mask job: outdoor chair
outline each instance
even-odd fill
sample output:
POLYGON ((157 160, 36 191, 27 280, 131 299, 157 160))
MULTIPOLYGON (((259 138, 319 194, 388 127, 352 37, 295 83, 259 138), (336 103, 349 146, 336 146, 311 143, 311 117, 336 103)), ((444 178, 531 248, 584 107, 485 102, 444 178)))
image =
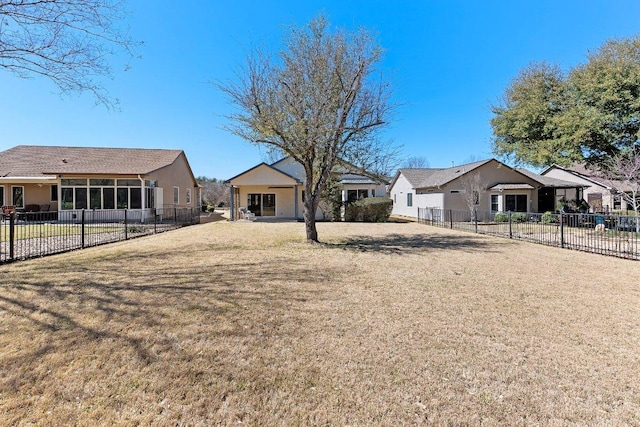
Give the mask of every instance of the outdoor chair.
POLYGON ((2 211, 2 219, 3 221, 6 219, 10 218, 11 213, 15 212, 16 210, 15 206, 3 206, 1 207, 2 211))

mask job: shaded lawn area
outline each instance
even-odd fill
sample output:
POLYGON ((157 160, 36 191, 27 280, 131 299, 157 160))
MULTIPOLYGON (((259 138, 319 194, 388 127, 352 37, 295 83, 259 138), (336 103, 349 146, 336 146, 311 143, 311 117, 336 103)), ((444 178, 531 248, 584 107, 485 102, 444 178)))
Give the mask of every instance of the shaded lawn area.
POLYGON ((640 305, 640 263, 413 224, 318 224, 321 239, 330 244, 321 247, 304 244, 304 224, 215 222, 124 242, 0 267, 0 419, 4 425, 218 425, 405 425, 409 424, 558 425, 591 424, 636 425, 640 423, 640 305))

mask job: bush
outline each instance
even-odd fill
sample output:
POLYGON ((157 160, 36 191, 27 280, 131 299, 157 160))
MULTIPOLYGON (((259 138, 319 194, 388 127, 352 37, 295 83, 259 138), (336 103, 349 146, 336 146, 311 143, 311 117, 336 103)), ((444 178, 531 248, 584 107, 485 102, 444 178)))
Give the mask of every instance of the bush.
POLYGON ((214 212, 215 210, 215 206, 211 205, 208 205, 207 208, 207 212, 214 212))
MULTIPOLYGON (((500 223, 505 222, 509 222, 509 213, 501 212, 497 212, 494 217, 494 221, 500 223)), ((511 221, 514 222, 525 222, 526 220, 526 214, 524 213, 518 212, 514 212, 512 213, 511 214, 511 221)))
POLYGON ((507 222, 509 221, 509 217, 507 213, 501 212, 499 212, 495 214, 494 221, 497 222, 507 222))
POLYGON ((364 198, 347 205, 345 209, 345 221, 372 222, 386 222, 391 214, 392 206, 392 200, 385 197, 374 197, 372 198, 364 198))
POLYGON ((549 211, 546 211, 541 217, 541 221, 543 224, 547 224, 558 223, 559 221, 557 215, 549 211))
POLYGON ((527 218, 525 213, 517 212, 513 213, 512 212, 511 218, 512 222, 525 222, 527 218))

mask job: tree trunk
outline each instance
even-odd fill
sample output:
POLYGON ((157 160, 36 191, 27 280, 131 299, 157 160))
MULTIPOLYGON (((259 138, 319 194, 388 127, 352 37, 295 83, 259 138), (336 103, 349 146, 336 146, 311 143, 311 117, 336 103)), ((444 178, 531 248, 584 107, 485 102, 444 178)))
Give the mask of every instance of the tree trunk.
POLYGON ((305 224, 306 238, 308 243, 319 243, 318 239, 318 235, 316 227, 316 221, 315 217, 316 209, 314 209, 315 204, 313 200, 309 197, 310 200, 304 200, 304 209, 303 213, 305 224))

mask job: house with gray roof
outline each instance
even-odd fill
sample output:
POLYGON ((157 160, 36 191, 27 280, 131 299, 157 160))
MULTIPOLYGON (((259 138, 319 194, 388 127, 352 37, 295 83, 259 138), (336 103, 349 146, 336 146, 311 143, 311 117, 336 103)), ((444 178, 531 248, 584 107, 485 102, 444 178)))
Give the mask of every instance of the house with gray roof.
MULTIPOLYGON (((290 157, 286 157, 272 164, 261 163, 229 179, 225 182, 230 185, 231 197, 231 205, 230 214, 231 220, 242 219, 247 211, 251 213, 251 218, 255 217, 266 219, 292 219, 301 220, 303 216, 303 202, 305 175, 303 166, 290 157)), ((388 181, 368 173, 346 162, 341 162, 332 170, 340 188, 342 201, 346 203, 352 202, 362 198, 379 196, 386 197, 386 188, 388 181)), ((328 205, 321 203, 316 214, 316 219, 331 219, 332 215, 328 205)))
POLYGON ((602 176, 595 170, 589 168, 581 163, 568 167, 556 165, 549 166, 539 174, 543 176, 560 179, 577 183, 588 187, 584 192, 585 198, 593 212, 604 212, 624 210, 633 210, 633 206, 621 196, 621 193, 630 193, 632 189, 629 184, 621 181, 607 179, 602 176))
POLYGON ((525 169, 515 169, 495 159, 485 160, 447 168, 400 168, 390 184, 389 193, 394 203, 392 214, 417 218, 419 208, 449 209, 459 211, 469 211, 466 194, 475 191, 473 202, 478 211, 487 211, 493 213, 510 211, 515 212, 537 212, 556 211, 561 196, 570 199, 582 199, 582 191, 585 186, 577 183, 538 175, 525 169), (477 190, 470 183, 476 180, 477 190))
POLYGON ((200 190, 184 152, 180 150, 153 149, 46 146, 19 145, 0 153, 0 205, 16 207, 17 211, 79 212, 85 210, 90 213, 109 211, 127 213, 129 218, 143 220, 153 214, 153 209, 162 209, 168 205, 178 207, 200 207, 200 190))

